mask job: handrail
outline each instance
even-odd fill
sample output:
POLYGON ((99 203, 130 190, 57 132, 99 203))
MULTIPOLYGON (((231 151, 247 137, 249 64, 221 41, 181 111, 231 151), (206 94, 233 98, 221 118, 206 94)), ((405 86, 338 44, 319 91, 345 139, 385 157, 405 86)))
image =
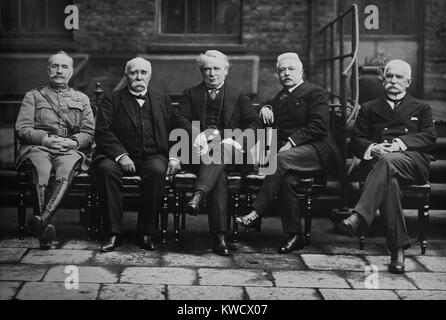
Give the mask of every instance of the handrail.
POLYGON ((340 181, 342 185, 342 204, 337 213, 343 213, 348 212, 348 181, 347 158, 347 130, 359 108, 359 72, 358 67, 359 45, 359 29, 358 6, 354 3, 350 8, 335 18, 320 29, 319 34, 323 34, 323 56, 319 60, 322 64, 324 68, 324 84, 328 89, 328 82, 329 80, 330 102, 334 104, 334 97, 338 96, 339 105, 341 118, 339 130, 340 135, 338 140, 341 151, 341 158, 343 166, 341 169, 340 181), (344 20, 350 13, 352 17, 351 30, 351 47, 350 52, 344 53, 344 20), (347 97, 348 78, 351 73, 352 78, 351 91, 351 99, 347 97), (347 110, 349 107, 349 101, 353 102, 353 110, 347 119, 347 110), (336 66, 337 62, 339 65, 339 73, 335 77, 336 66), (345 68, 346 59, 352 59, 345 68), (339 46, 338 50, 335 49, 335 43, 339 46), (339 92, 337 89, 339 84, 339 92))

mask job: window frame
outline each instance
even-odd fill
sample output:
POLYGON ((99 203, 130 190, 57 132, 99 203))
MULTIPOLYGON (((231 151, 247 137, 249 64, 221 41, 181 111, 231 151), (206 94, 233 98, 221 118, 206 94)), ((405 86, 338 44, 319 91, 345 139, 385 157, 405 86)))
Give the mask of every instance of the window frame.
MULTIPOLYGON (((73 30, 65 30, 64 32, 51 30, 49 24, 50 15, 50 11, 49 0, 44 0, 44 4, 45 8, 44 13, 45 13, 44 22, 44 31, 23 31, 24 26, 22 23, 23 0, 16 0, 18 3, 18 30, 11 32, 3 30, 4 29, 0 30, 0 41, 8 43, 15 43, 19 42, 27 45, 32 46, 38 43, 41 44, 48 43, 53 41, 70 43, 73 42, 73 30)), ((0 0, 0 17, 1 15, 1 2, 5 0, 0 0)), ((73 4, 75 2, 73 0, 69 0, 69 4, 73 4)))
MULTIPOLYGON (((236 34, 201 33, 163 33, 162 30, 162 0, 156 0, 155 26, 156 24, 156 40, 162 43, 189 44, 199 43, 203 41, 220 44, 229 44, 238 45, 242 43, 242 35, 243 7, 243 0, 239 0, 239 28, 236 34)), ((212 28, 214 31, 215 27, 215 21, 213 21, 212 28)), ((214 3, 219 0, 213 0, 213 4, 214 3)))

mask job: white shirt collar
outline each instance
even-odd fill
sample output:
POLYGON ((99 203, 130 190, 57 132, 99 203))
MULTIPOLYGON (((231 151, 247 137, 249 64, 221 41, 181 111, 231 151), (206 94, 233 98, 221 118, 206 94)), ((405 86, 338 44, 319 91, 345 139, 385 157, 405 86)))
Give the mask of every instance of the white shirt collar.
MULTIPOLYGON (((407 92, 404 92, 399 94, 392 100, 401 100, 405 97, 406 93, 407 92)), ((386 99, 389 105, 391 106, 392 110, 394 109, 395 105, 395 103, 394 102, 389 100, 387 96, 386 95, 386 99)))
POLYGON ((214 90, 218 90, 217 91, 221 89, 223 87, 224 83, 224 82, 216 88, 210 89, 212 88, 207 88, 208 91, 214 90))
POLYGON ((302 84, 303 84, 304 80, 302 78, 301 80, 298 84, 291 88, 288 88, 288 91, 291 93, 293 91, 302 84))

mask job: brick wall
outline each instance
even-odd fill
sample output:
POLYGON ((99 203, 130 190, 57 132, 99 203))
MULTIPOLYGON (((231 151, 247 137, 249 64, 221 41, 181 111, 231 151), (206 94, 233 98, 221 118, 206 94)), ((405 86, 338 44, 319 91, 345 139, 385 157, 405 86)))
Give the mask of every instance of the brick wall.
MULTIPOLYGON (((92 54, 89 73, 95 82, 102 79, 106 90, 111 90, 121 77, 123 63, 138 53, 151 53, 151 44, 156 42, 155 18, 156 14, 155 0, 116 0, 112 1, 94 0, 76 0, 80 10, 80 29, 73 34, 80 51, 92 54)), ((309 32, 308 27, 309 9, 307 0, 244 0, 242 32, 242 53, 260 55, 258 101, 264 101, 273 96, 280 88, 275 71, 275 59, 278 54, 287 51, 296 51, 301 57, 305 69, 309 70, 308 51, 309 32)), ((435 34, 439 29, 446 28, 444 16, 446 9, 446 2, 441 0, 425 0, 425 53, 424 94, 427 99, 445 99, 446 75, 446 63, 437 63, 436 59, 446 57, 446 38, 441 39, 435 34)), ((315 15, 313 19, 314 32, 316 35, 318 30, 335 16, 334 0, 318 0, 313 2, 315 7, 315 15)), ((315 37, 314 42, 314 54, 317 58, 321 52, 321 39, 315 37)), ((192 49, 188 48, 187 53, 197 54, 207 48, 198 46, 192 49)), ((314 68, 318 72, 311 80, 321 83, 320 69, 314 68)), ((225 53, 240 55, 240 51, 232 52, 228 49, 225 53)), ((175 52, 181 54, 181 45, 178 45, 175 52)))
POLYGON ((441 0, 425 0, 425 23, 424 36, 425 40, 424 44, 425 48, 424 53, 425 57, 424 72, 424 95, 425 99, 435 99, 446 100, 446 17, 446 2, 441 0), (437 34, 438 30, 443 30, 443 34, 440 38, 437 34), (441 58, 444 62, 438 62, 441 58))

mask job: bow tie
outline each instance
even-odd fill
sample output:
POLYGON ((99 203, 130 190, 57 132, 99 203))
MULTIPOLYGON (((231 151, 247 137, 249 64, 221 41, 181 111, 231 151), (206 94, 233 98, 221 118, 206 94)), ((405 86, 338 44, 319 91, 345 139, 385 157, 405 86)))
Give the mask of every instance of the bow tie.
POLYGON ((386 98, 387 100, 394 103, 395 105, 399 104, 402 100, 403 99, 394 99, 387 97, 386 98))
POLYGON ((146 100, 147 96, 147 94, 145 95, 142 94, 136 95, 133 94, 131 95, 137 99, 146 100))

